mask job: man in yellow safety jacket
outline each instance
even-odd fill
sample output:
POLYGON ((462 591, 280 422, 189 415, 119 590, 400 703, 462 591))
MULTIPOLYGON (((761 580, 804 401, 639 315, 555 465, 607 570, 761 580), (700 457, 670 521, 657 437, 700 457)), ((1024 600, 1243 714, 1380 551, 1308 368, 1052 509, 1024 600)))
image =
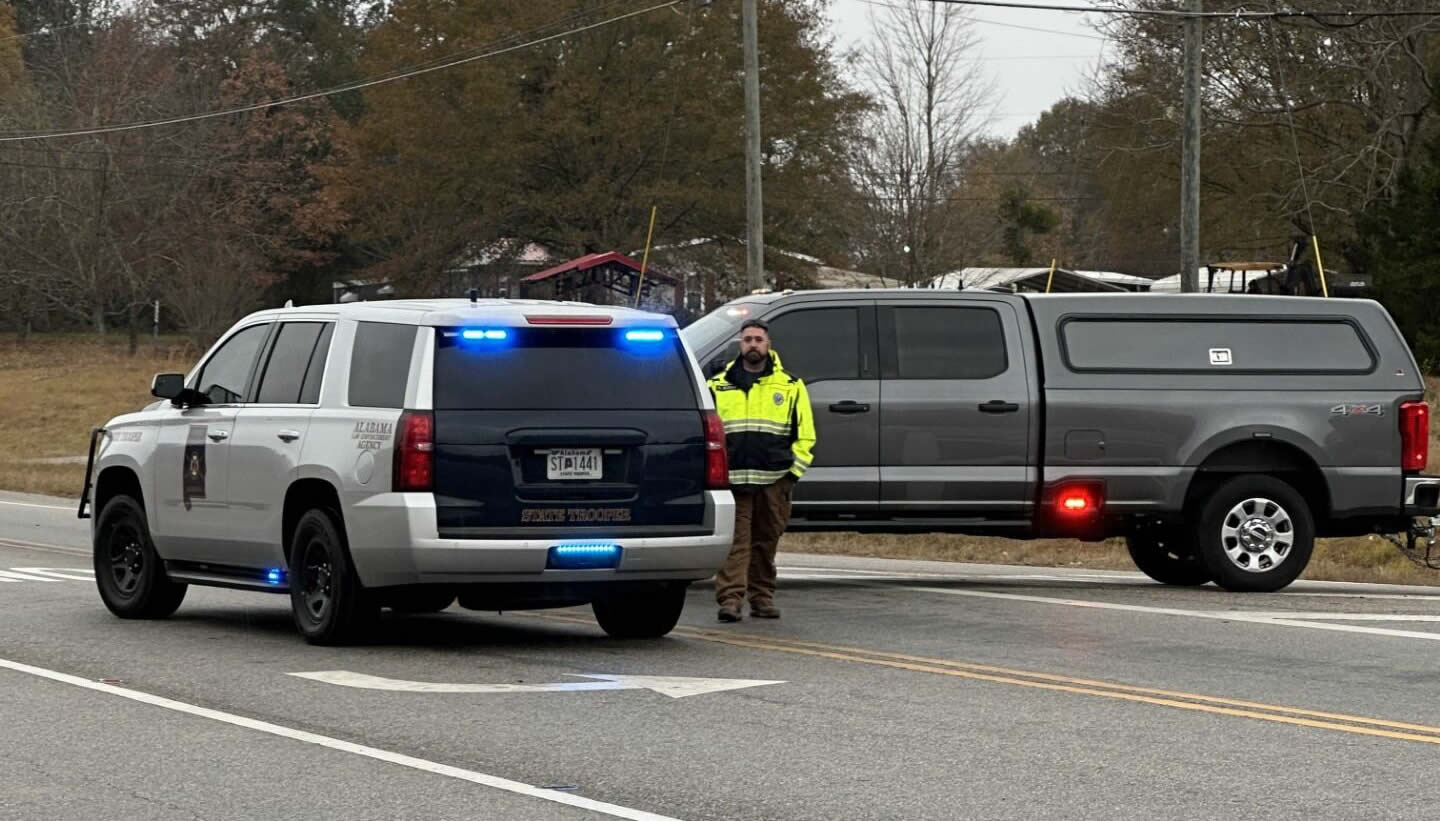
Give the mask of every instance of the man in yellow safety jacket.
POLYGON ((736 503, 734 543, 725 566, 715 577, 720 622, 740 622, 742 604, 748 596, 752 617, 779 618, 781 612, 775 605, 776 576, 775 557, 779 541, 789 522, 793 487, 810 466, 816 435, 808 393, 802 379, 786 372, 772 347, 767 325, 753 319, 742 326, 740 356, 708 383, 725 428, 731 483, 736 503))

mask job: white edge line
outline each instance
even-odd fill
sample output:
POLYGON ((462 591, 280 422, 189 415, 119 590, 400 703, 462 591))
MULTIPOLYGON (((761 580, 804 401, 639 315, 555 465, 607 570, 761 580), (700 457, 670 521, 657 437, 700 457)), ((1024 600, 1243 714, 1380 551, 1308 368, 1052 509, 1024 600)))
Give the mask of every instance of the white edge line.
POLYGON ((146 693, 0 658, 1 668, 120 697, 169 710, 389 763, 433 774, 452 778, 511 793, 587 810, 633 821, 679 821, 673 818, 604 802, 401 754, 177 701, 146 693))
POLYGON ((77 501, 74 506, 61 506, 29 503, 0 500, 0 505, 15 506, 20 507, 55 510, 73 512, 78 510, 79 503, 77 501))
POLYGON ((1200 611, 1125 604, 990 592, 919 587, 910 587, 904 589, 929 593, 1050 604, 1101 610, 1112 610, 1279 626, 1296 627, 1327 631, 1365 634, 1436 641, 1440 641, 1440 633, 1434 633, 1344 624, 1318 623, 1285 618, 1260 617, 1220 611, 1200 611))

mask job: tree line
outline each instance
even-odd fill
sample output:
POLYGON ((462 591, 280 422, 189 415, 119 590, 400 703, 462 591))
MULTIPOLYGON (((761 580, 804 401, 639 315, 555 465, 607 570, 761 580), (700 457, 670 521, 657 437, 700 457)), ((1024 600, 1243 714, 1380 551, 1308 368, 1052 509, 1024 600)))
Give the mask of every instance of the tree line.
MULTIPOLYGON (((649 0, 0 0, 0 306, 17 332, 61 328, 142 332, 158 299, 170 324, 205 341, 254 306, 329 301, 332 280, 388 279, 410 294, 448 291, 466 264, 536 242, 563 256, 643 247, 654 207, 656 247, 708 240, 705 289, 712 304, 744 288, 743 91, 738 0, 686 1, 648 12, 649 0), (247 107, 242 113, 144 128, 82 133, 247 107), (294 96, 339 89, 295 104, 258 107, 294 96), (348 86, 416 71, 408 78, 345 91, 348 86), (73 136, 17 140, 3 138, 59 132, 73 136)), ((994 138, 986 127, 999 105, 972 11, 952 5, 900 0, 874 6, 874 45, 853 53, 832 41, 827 0, 760 0, 766 240, 768 266, 784 284, 807 284, 800 254, 911 285, 966 266, 1060 264, 1160 276, 1176 272, 1178 249, 1181 26, 1172 19, 1105 14, 1096 24, 1108 43, 1082 94, 1058 103, 1009 139, 994 138)), ((1438 17, 1220 19, 1206 23, 1201 246, 1206 259, 1283 258, 1296 237, 1319 236, 1329 267, 1374 274, 1378 291, 1424 358, 1440 359, 1435 254, 1440 151, 1435 118, 1438 17)), ((1281 4, 1211 1, 1207 11, 1279 9, 1281 4)), ((1422 0, 1372 0, 1367 9, 1424 9, 1422 0)), ((1178 9, 1177 0, 1130 0, 1130 8, 1178 9)))

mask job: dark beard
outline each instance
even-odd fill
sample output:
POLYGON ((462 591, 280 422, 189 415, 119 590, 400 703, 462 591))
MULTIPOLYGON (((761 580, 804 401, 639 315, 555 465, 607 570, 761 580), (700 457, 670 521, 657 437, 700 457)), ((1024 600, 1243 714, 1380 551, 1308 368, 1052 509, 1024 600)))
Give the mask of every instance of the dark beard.
POLYGON ((765 361, 766 355, 757 351, 750 351, 743 356, 748 364, 759 364, 765 361))

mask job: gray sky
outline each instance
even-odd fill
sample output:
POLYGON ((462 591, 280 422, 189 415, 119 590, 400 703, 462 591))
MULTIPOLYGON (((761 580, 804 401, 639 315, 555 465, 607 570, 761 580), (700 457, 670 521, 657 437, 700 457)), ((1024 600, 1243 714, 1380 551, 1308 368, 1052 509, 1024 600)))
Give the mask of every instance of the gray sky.
MULTIPOLYGON (((1092 72, 1106 44, 1087 23, 1085 14, 993 8, 977 8, 971 11, 980 50, 977 56, 984 71, 995 80, 997 90, 996 109, 997 114, 988 131, 997 136, 1010 137, 1061 98, 1083 91, 1087 75, 1092 72)), ((870 14, 885 15, 889 10, 868 0, 832 0, 830 14, 838 46, 862 46, 872 35, 870 14)))

